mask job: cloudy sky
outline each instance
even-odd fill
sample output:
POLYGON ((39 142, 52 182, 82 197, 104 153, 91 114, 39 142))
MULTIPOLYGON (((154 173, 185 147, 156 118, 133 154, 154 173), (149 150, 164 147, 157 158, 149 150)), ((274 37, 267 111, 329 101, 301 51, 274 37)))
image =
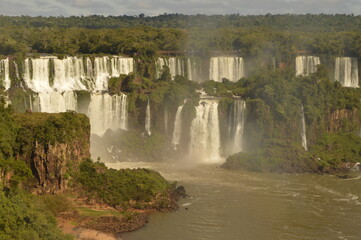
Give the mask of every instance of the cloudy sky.
POLYGON ((202 14, 227 14, 238 13, 242 15, 252 14, 281 13, 353 13, 357 15, 361 15, 361 0, 0 0, 0 14, 5 15, 55 16, 84 15, 96 14, 105 15, 138 15, 141 13, 152 16, 165 13, 202 14))

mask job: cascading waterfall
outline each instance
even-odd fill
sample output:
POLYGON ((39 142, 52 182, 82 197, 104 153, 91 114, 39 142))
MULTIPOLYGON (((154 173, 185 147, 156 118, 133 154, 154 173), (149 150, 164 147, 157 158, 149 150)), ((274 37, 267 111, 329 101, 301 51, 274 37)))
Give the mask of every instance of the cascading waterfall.
POLYGON ((229 112, 228 113, 228 126, 229 148, 229 154, 232 154, 240 152, 243 150, 243 137, 245 121, 246 107, 246 102, 243 100, 235 100, 231 107, 229 112))
POLYGON ((317 65, 321 64, 320 63, 320 59, 319 57, 311 56, 297 56, 295 62, 296 62, 295 67, 296 65, 296 76, 307 76, 317 71, 317 65))
POLYGON ((83 90, 87 89, 85 85, 84 85, 82 81, 85 77, 83 59, 72 57, 68 57, 63 59, 53 59, 54 69, 54 80, 53 89, 60 91, 83 90))
POLYGON ((110 68, 108 68, 109 57, 103 57, 101 58, 95 58, 94 61, 94 75, 95 85, 94 89, 100 91, 106 90, 108 86, 108 81, 110 74, 109 75, 110 68))
POLYGON ((218 100, 211 100, 201 99, 199 104, 196 108, 196 116, 193 120, 191 124, 191 138, 189 152, 190 157, 198 162, 209 163, 214 163, 219 162, 222 160, 220 156, 220 132, 219 128, 218 107, 218 100))
POLYGON ((244 63, 243 58, 239 57, 211 57, 210 62, 209 79, 216 81, 222 81, 223 78, 229 79, 231 81, 237 81, 243 77, 245 76, 244 71, 244 63))
POLYGON ((104 93, 103 94, 97 93, 91 93, 91 100, 89 106, 88 115, 90 119, 91 125, 91 131, 99 136, 103 135, 106 131, 108 129, 114 130, 119 129, 127 129, 127 118, 128 120, 127 111, 127 95, 123 94, 119 95, 111 95, 104 93))
POLYGON ((359 87, 358 67, 358 63, 357 58, 345 57, 337 57, 335 63, 335 80, 340 82, 344 87, 359 87))
POLYGON ((77 98, 76 94, 72 91, 67 91, 69 92, 39 92, 38 95, 39 100, 38 102, 39 106, 37 106, 37 110, 38 109, 42 112, 54 113, 65 112, 69 110, 77 111, 77 98))
POLYGON ((170 71, 170 74, 172 77, 173 78, 177 75, 185 76, 186 75, 186 71, 184 59, 174 58, 176 57, 173 57, 169 58, 158 58, 156 64, 157 71, 156 72, 156 77, 159 78, 160 78, 162 69, 164 65, 168 67, 170 71))
POLYGON ((181 134, 182 127, 181 129, 182 123, 182 111, 184 104, 177 108, 177 112, 176 113, 174 127, 172 139, 172 143, 175 147, 180 144, 181 134))
POLYGON ((29 88, 36 92, 52 92, 53 90, 50 85, 50 58, 46 58, 32 59, 27 58, 26 60, 25 58, 24 68, 25 66, 24 73, 24 77, 23 75, 24 80, 29 88))
POLYGON ((306 152, 307 151, 308 151, 307 145, 306 128, 305 120, 304 111, 303 105, 301 105, 301 133, 302 145, 306 152))
POLYGON ((150 103, 148 98, 148 100, 146 109, 145 122, 145 131, 148 136, 152 135, 151 134, 151 118, 150 103))
POLYGON ((115 56, 111 57, 95 57, 93 62, 90 58, 72 57, 67 57, 63 59, 59 59, 55 57, 44 57, 36 59, 26 59, 24 63, 24 79, 28 87, 38 94, 30 107, 35 111, 48 112, 55 113, 70 110, 78 111, 76 90, 84 90, 90 92, 90 101, 87 113, 90 119, 92 127, 91 132, 102 136, 107 129, 127 129, 127 96, 123 94, 112 96, 106 93, 96 93, 99 91, 106 91, 108 86, 108 81, 110 77, 115 77, 121 74, 128 74, 133 71, 133 59, 115 56))
POLYGON ((209 80, 209 65, 208 61, 203 60, 205 59, 199 58, 194 57, 192 58, 188 58, 187 61, 187 66, 186 70, 188 79, 191 80, 199 82, 206 81, 204 80, 209 80))
POLYGON ((59 59, 55 57, 42 57, 44 58, 32 59, 26 59, 24 63, 24 79, 29 88, 36 92, 56 92, 80 90, 97 91, 103 91, 107 90, 109 77, 116 77, 122 74, 128 74, 134 70, 133 68, 134 62, 132 58, 114 57, 94 57, 94 65, 89 58, 67 57, 63 59, 59 59))
POLYGON ((5 89, 5 91, 9 89, 11 85, 9 70, 9 59, 7 58, 5 59, 0 60, 0 80, 5 89))
POLYGON ((113 77, 118 76, 121 74, 128 74, 132 72, 133 72, 134 62, 132 58, 117 57, 113 57, 112 59, 111 57, 111 76, 113 77))

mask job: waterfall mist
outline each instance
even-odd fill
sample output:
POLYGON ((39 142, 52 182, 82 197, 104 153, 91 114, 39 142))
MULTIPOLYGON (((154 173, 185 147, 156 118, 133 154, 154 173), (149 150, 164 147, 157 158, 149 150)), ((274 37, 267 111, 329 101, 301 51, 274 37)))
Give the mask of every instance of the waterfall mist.
POLYGON ((219 127, 218 104, 218 100, 210 100, 202 99, 199 104, 196 108, 196 116, 193 120, 191 124, 190 133, 191 137, 189 149, 189 154, 190 158, 195 162, 200 163, 216 163, 222 161, 220 154, 220 134, 219 127))
POLYGON ((235 100, 233 104, 231 106, 228 112, 228 142, 227 147, 228 147, 227 151, 228 155, 240 152, 243 150, 243 137, 245 121, 246 109, 246 102, 243 100, 235 100))

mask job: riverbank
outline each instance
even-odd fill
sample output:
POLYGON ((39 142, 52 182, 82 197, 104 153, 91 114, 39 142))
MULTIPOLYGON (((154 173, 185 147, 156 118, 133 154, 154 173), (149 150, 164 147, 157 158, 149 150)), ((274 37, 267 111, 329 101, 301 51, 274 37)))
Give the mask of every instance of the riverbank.
POLYGON ((126 208, 118 206, 112 207, 107 204, 91 201, 87 198, 83 198, 74 192, 71 192, 63 195, 66 199, 68 206, 67 210, 58 214, 57 217, 58 226, 63 233, 73 235, 76 239, 85 240, 98 239, 113 240, 117 240, 121 239, 121 234, 134 231, 144 226, 148 222, 148 218, 151 213, 160 212, 170 212, 178 209, 177 201, 182 197, 186 197, 184 188, 181 186, 174 189, 169 190, 169 204, 163 207, 138 209, 133 207, 126 208))

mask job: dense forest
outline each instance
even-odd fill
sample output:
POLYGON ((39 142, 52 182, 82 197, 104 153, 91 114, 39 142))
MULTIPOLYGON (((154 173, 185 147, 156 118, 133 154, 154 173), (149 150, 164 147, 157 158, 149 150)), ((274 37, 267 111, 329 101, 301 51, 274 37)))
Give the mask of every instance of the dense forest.
POLYGON ((349 15, 277 15, 253 16, 239 16, 235 15, 223 16, 209 16, 203 15, 191 16, 175 14, 171 15, 164 15, 155 17, 134 17, 128 16, 110 17, 96 16, 62 18, 64 17, 14 17, 0 16, 0 55, 21 55, 41 53, 58 54, 121 54, 133 56, 154 56, 158 50, 173 51, 183 54, 209 55, 217 51, 235 54, 247 57, 270 55, 287 59, 300 52, 305 52, 319 54, 357 56, 361 56, 361 37, 360 33, 361 17, 349 15))
POLYGON ((341 14, 330 15, 324 14, 311 14, 297 15, 293 14, 275 15, 270 14, 262 15, 253 15, 243 16, 238 14, 224 15, 200 15, 166 14, 156 16, 145 16, 143 13, 138 16, 106 16, 98 15, 82 16, 60 17, 32 17, 24 16, 18 17, 0 16, 0 27, 12 26, 35 27, 52 27, 69 28, 76 27, 81 28, 98 29, 132 28, 134 27, 145 26, 157 28, 172 28, 189 29, 194 27, 211 29, 228 27, 233 28, 246 28, 263 27, 274 30, 306 31, 317 32, 329 32, 350 31, 359 30, 361 23, 361 16, 341 14))

